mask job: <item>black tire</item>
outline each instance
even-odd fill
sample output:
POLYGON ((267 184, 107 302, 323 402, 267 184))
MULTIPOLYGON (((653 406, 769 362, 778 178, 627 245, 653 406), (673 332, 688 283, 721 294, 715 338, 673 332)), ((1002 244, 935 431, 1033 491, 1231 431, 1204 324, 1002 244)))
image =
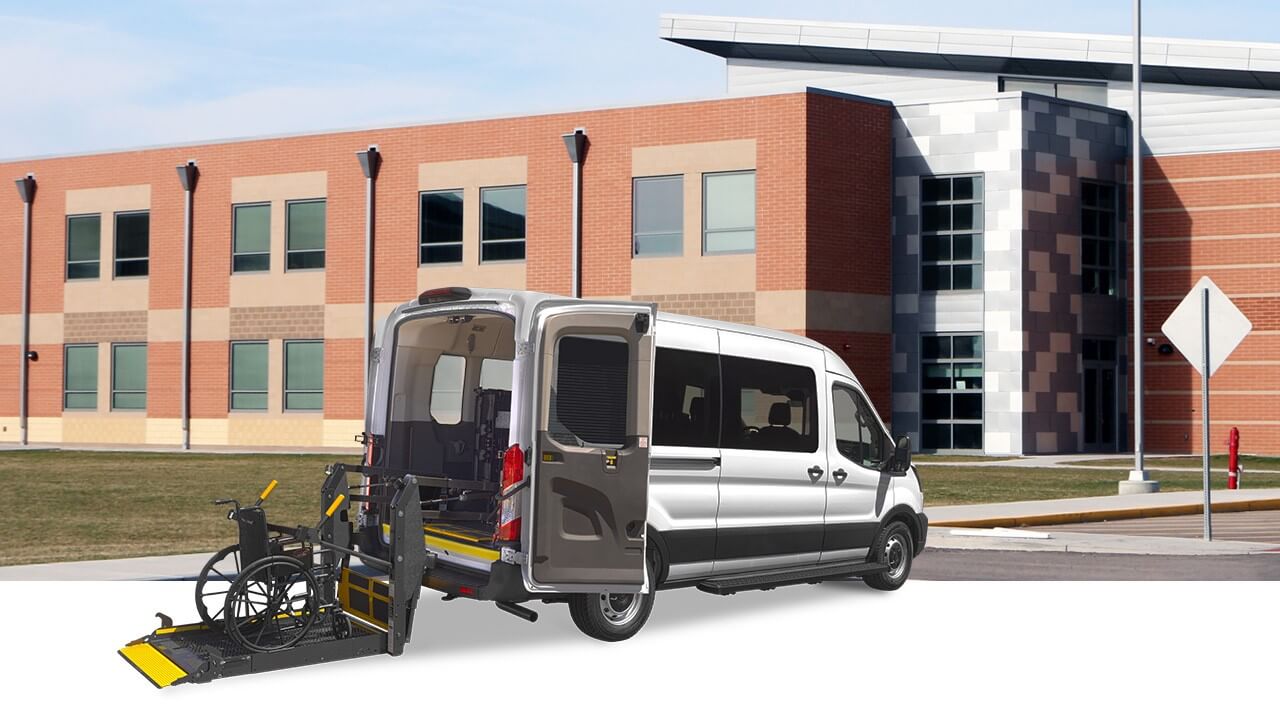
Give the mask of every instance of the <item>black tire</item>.
POLYGON ((222 549, 213 555, 199 573, 196 584, 195 597, 197 611, 203 623, 210 628, 220 628, 223 614, 225 610, 225 596, 229 593, 232 584, 241 571, 241 565, 239 559, 239 544, 233 544, 222 549))
POLYGON ((901 521, 894 521, 881 530, 872 544, 870 555, 876 562, 888 565, 890 570, 868 576, 864 580, 869 587, 883 591, 892 591, 901 587, 908 579, 913 561, 914 547, 910 529, 901 521))
POLYGON ((293 646, 304 638, 318 616, 318 594, 315 579, 303 563, 291 557, 278 555, 264 558, 249 564, 232 585, 226 599, 224 623, 225 632, 238 644, 248 650, 258 652, 272 652, 293 646))
POLYGON ((585 634, 600 641, 613 642, 625 640, 636 634, 646 622, 652 610, 657 584, 654 557, 646 558, 649 586, 649 592, 645 594, 577 594, 569 596, 568 603, 573 623, 585 634))

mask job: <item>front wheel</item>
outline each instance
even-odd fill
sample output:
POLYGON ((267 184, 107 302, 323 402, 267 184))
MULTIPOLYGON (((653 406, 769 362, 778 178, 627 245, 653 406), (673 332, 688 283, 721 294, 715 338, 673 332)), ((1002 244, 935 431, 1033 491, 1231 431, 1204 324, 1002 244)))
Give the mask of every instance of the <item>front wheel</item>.
POLYGON ((646 560, 649 588, 648 594, 631 593, 621 594, 602 593, 596 594, 576 594, 569 597, 568 604, 573 622, 585 635, 607 642, 615 642, 627 639, 636 634, 646 622, 652 610, 656 588, 656 571, 651 557, 646 560))
POLYGON ((868 576, 864 580, 867 585, 876 590, 891 591, 900 588, 906 581, 910 573, 914 550, 912 537, 909 528, 901 522, 895 521, 884 528, 877 536, 872 546, 871 557, 887 567, 886 571, 868 576))

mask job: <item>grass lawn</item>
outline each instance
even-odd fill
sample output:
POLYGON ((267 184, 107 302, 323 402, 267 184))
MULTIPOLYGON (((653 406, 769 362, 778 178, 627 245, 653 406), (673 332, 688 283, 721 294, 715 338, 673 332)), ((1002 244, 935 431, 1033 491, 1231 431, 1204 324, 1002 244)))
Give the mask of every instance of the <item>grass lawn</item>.
MULTIPOLYGON (((1198 456, 1192 457, 1155 457, 1147 456, 1144 461, 1145 465, 1149 467, 1179 467, 1202 468, 1202 458, 1198 456)), ((1259 456, 1241 455, 1240 462, 1247 472, 1250 468, 1280 470, 1280 457, 1274 456, 1259 456)), ((1068 462, 1063 464, 1086 464, 1096 466, 1113 466, 1131 468, 1133 461, 1132 457, 1123 458, 1068 462)), ((1224 454, 1211 455, 1211 468, 1215 470, 1227 470, 1228 457, 1224 454)))
POLYGON ((225 518, 227 507, 212 507, 211 500, 225 496, 251 503, 272 478, 281 482, 267 502, 269 519, 276 524, 314 524, 319 516, 319 492, 327 463, 359 461, 357 456, 267 454, 254 455, 76 451, 4 451, 0 453, 0 487, 10 502, 10 518, 0 523, 0 565, 213 551, 237 540, 236 526, 225 518))
MULTIPOLYGON (((1061 468, 967 467, 932 466, 920 464, 920 471, 927 505, 932 506, 1116 495, 1118 481, 1127 477, 1127 467, 1113 470, 1092 470, 1061 468)), ((1160 481, 1161 491, 1177 491, 1198 490, 1202 488, 1201 474, 1178 472, 1157 472, 1152 477, 1160 481)), ((1245 476, 1248 488, 1280 488, 1280 474, 1245 476)), ((1213 488, 1226 488, 1225 470, 1213 470, 1213 488)))

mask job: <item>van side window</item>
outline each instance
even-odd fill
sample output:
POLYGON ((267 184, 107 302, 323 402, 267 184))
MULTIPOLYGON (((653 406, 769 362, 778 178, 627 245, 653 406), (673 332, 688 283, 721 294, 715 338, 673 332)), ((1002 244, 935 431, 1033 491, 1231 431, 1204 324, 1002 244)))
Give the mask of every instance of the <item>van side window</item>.
POLYGON ((835 425, 835 439, 838 452, 846 458, 868 469, 880 469, 889 453, 888 437, 880 427, 871 408, 862 395, 846 387, 834 386, 833 391, 833 407, 832 412, 835 425))
POLYGON ((479 379, 479 388, 484 389, 496 389, 510 391, 512 387, 512 381, 513 361, 494 358, 487 358, 482 361, 479 379))
POLYGON ((727 356, 721 358, 723 393, 721 446, 725 448, 797 452, 815 452, 818 445, 817 406, 814 372, 810 369, 790 364, 727 356))
POLYGON ((457 355, 441 354, 438 359, 435 366, 431 386, 430 414, 433 420, 441 424, 458 424, 462 416, 463 385, 466 363, 466 358, 457 355))
POLYGON ((718 357, 712 354, 658 347, 655 358, 653 397, 653 441, 655 445, 714 448, 718 446, 720 402, 719 388, 720 374, 718 357))
POLYGON ((629 372, 629 346, 621 339, 605 337, 566 336, 559 339, 556 349, 556 377, 551 398, 549 421, 549 435, 558 442, 571 445, 585 443, 622 446, 626 443, 629 372))

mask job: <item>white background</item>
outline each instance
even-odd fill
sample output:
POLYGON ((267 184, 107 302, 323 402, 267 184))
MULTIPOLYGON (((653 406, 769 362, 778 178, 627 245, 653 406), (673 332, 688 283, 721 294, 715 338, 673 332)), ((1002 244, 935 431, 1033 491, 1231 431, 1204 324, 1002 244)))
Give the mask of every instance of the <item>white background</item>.
POLYGON ((801 586, 720 597, 687 590, 660 592, 650 622, 634 639, 614 645, 579 635, 563 605, 531 604, 542 616, 534 625, 499 611, 491 604, 460 600, 444 604, 434 592, 423 591, 413 639, 403 657, 382 656, 156 690, 115 653, 117 648, 157 627, 154 611, 165 611, 180 623, 195 621, 191 582, 13 582, 0 584, 0 606, 6 619, 0 646, 0 676, 7 712, 116 711, 248 715, 259 712, 356 712, 359 707, 457 715, 510 715, 529 712, 741 713, 918 712, 1215 712, 1274 712, 1280 659, 1280 585, 1273 583, 958 583, 913 581, 896 593, 877 593, 856 582, 801 586))

